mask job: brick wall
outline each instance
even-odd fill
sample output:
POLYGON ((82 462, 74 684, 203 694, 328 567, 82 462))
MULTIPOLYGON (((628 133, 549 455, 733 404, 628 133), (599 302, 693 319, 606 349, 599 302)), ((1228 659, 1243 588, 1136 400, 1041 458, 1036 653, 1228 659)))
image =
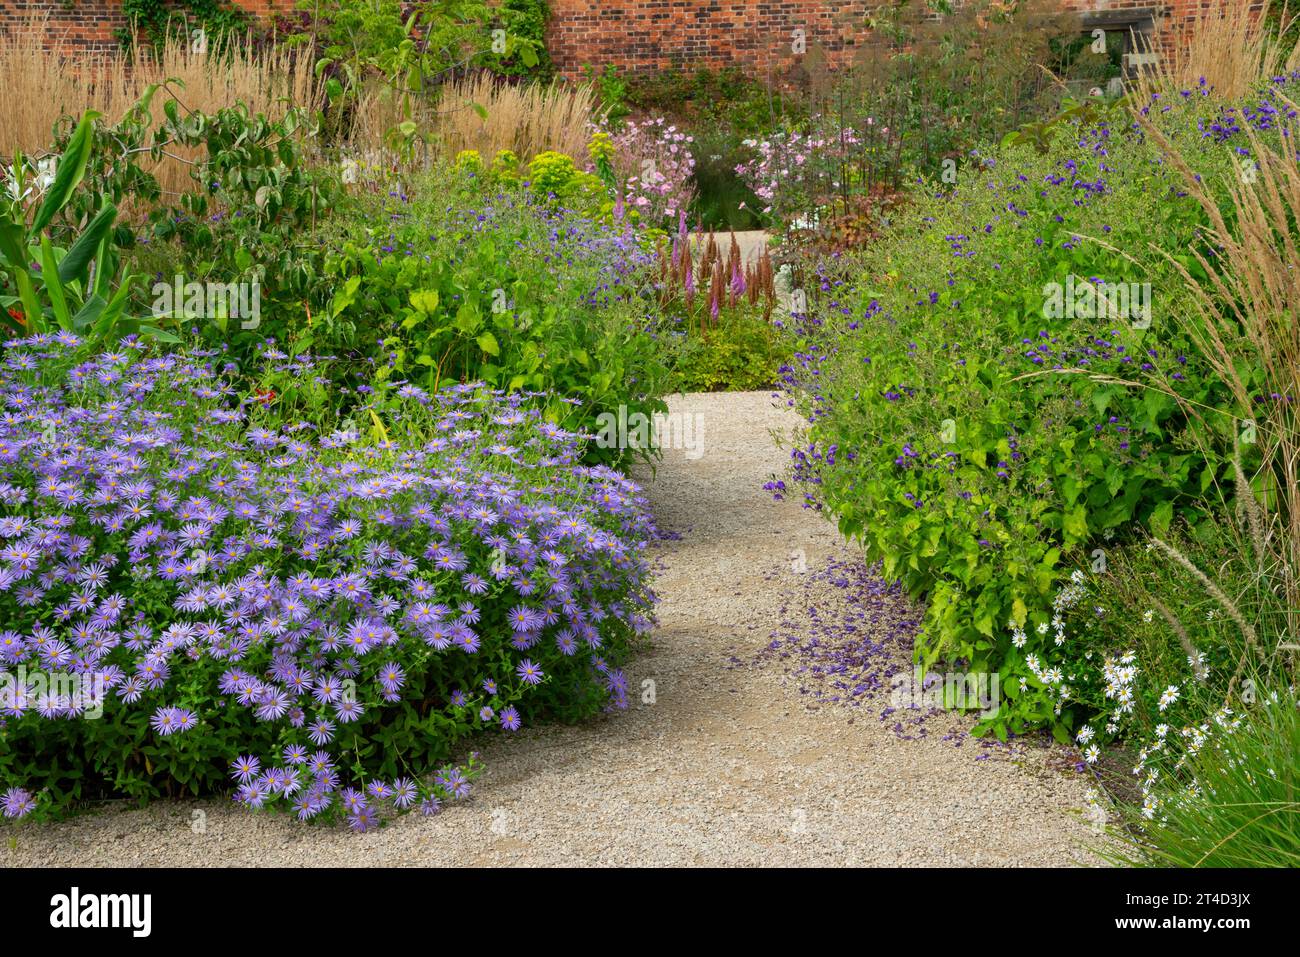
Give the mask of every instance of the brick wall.
MULTIPOLYGON (((647 72, 680 65, 718 67, 737 64, 758 75, 789 63, 793 30, 802 29, 809 46, 826 51, 832 62, 850 52, 865 10, 879 5, 880 0, 552 0, 552 17, 548 30, 548 46, 561 72, 576 77, 585 63, 600 67, 610 63, 630 72, 647 72)), ((120 0, 72 0, 68 7, 59 0, 0 0, 0 31, 15 31, 33 13, 46 16, 45 27, 49 45, 73 53, 114 48, 114 31, 124 25, 120 0)), ((1166 46, 1176 43, 1196 10, 1221 4, 1255 4, 1258 0, 1065 0, 1066 5, 1084 14, 1086 26, 1118 26, 1139 17, 1152 16, 1161 26, 1159 41, 1166 46)), ((261 17, 293 11, 295 0, 233 0, 240 6, 261 17)))
MULTIPOLYGON (((585 63, 600 67, 609 62, 632 72, 652 71, 684 64, 716 68, 736 64, 759 73, 789 64, 793 30, 802 29, 809 45, 817 44, 832 62, 851 54, 856 24, 860 24, 866 11, 880 5, 878 0, 552 0, 553 13, 547 43, 554 60, 565 75, 575 76, 585 63)), ((1155 38, 1163 48, 1175 44, 1198 9, 1213 8, 1220 3, 1257 5, 1257 0, 1065 0, 1066 7, 1084 15, 1085 27, 1118 27, 1147 17, 1160 25, 1155 38)))
MULTIPOLYGON (((27 29, 35 22, 45 34, 47 46, 73 55, 117 49, 116 31, 127 25, 120 0, 71 0, 66 4, 60 0, 0 0, 0 35, 12 35, 17 31, 27 29)), ((294 8, 294 0, 234 0, 236 5, 259 17, 265 18, 277 13, 291 13, 294 8)))
POLYGON ((75 4, 66 7, 61 3, 44 0, 0 0, 0 29, 8 37, 37 23, 45 30, 47 46, 73 52, 106 50, 116 48, 115 31, 126 24, 119 0, 76 0, 75 4))

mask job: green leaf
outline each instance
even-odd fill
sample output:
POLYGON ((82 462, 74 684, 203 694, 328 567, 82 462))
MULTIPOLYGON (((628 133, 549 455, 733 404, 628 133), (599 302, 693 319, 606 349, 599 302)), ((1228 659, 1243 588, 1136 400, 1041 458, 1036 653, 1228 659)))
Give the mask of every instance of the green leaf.
POLYGON ((70 139, 67 147, 58 162, 54 180, 34 218, 31 227, 31 234, 40 233, 67 203, 83 178, 92 147, 94 121, 103 115, 95 111, 86 111, 70 139))
POLYGON ((472 335, 477 332, 481 325, 481 317, 476 307, 468 302, 461 305, 457 312, 455 323, 457 330, 467 335, 472 335))
POLYGON ((412 307, 427 314, 431 314, 435 312, 438 306, 440 299, 438 291, 431 289, 413 291, 409 296, 409 300, 412 307))
POLYGON ((1086 538, 1088 533, 1087 514, 1085 507, 1081 504, 1065 513, 1063 520, 1063 530, 1067 537, 1076 541, 1080 541, 1086 538))
POLYGON ((499 346, 495 337, 491 332, 483 332, 476 340, 481 349, 486 353, 493 356, 498 356, 500 352, 499 346))
POLYGON ((138 329, 142 335, 167 344, 180 344, 183 340, 175 334, 163 330, 156 326, 149 324, 141 324, 138 329))
POLYGON ((112 233, 107 233, 101 239, 98 249, 93 280, 94 293, 106 299, 109 297, 109 289, 114 271, 114 246, 112 233))
POLYGON ((20 226, 4 216, 0 216, 0 252, 8 262, 22 303, 27 333, 40 333, 46 331, 42 306, 36 296, 30 268, 24 233, 20 226))
POLYGON ((22 227, 6 215, 0 215, 0 253, 12 268, 19 270, 29 270, 29 256, 27 252, 26 234, 22 227))
POLYGON ((117 211, 116 207, 109 203, 104 205, 69 249, 58 266, 58 277, 65 284, 84 279, 90 261, 93 257, 105 234, 112 226, 115 220, 117 211))
POLYGON ((1017 597, 1013 601, 1013 607, 1012 616, 1018 625, 1023 627, 1027 618, 1028 611, 1027 607, 1021 598, 1017 597))
POLYGON ((331 301, 330 310, 331 318, 336 318, 354 302, 361 282, 361 277, 357 275, 349 278, 335 294, 331 301))
POLYGON ((1173 501, 1167 500, 1158 504, 1152 513, 1150 520, 1151 529, 1161 536, 1166 535, 1173 518, 1173 501))
POLYGON ((107 305, 107 301, 101 296, 94 294, 84 303, 82 307, 72 318, 72 324, 74 331, 81 333, 95 324, 107 305))
POLYGON ((62 282, 59 277, 58 265, 52 244, 48 236, 43 234, 41 240, 42 279, 51 302, 55 319, 61 329, 67 331, 71 330, 71 315, 62 282))
POLYGON ((1077 476, 1073 475, 1066 475, 1061 482, 1061 489, 1062 495, 1066 504, 1073 505, 1077 500, 1081 491, 1081 484, 1077 476))
POLYGON ((1200 483, 1200 491, 1203 493, 1213 485, 1216 475, 1216 467, 1212 464, 1207 464, 1201 474, 1200 483))

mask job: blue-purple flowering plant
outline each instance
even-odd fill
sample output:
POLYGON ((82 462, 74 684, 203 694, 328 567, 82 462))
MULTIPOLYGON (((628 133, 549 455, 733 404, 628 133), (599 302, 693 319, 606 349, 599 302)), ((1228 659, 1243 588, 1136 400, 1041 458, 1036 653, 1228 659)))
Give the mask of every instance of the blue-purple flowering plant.
MULTIPOLYGON (((249 389, 220 354, 195 351, 156 352, 133 340, 87 360, 64 333, 9 342, 0 367, 0 723, 0 789, 5 817, 54 813, 91 799, 222 792, 251 808, 281 806, 303 819, 343 820, 364 830, 389 813, 419 806, 428 812, 468 792, 476 762, 456 763, 467 737, 479 731, 513 731, 540 717, 573 719, 627 702, 620 661, 653 613, 642 549, 653 528, 635 485, 608 468, 581 465, 583 438, 544 419, 538 402, 471 382, 433 393, 393 381, 378 388, 350 422, 300 421, 262 389, 249 389)), ((320 372, 313 360, 268 347, 263 362, 280 378, 311 378, 320 372)))
MULTIPOLYGON (((1203 514, 1202 494, 1228 476, 1234 421, 1227 412, 1192 421, 1186 408, 1228 410, 1233 405, 1184 326, 1172 317, 1185 288, 1175 262, 1198 273, 1189 246, 1203 247, 1204 210, 1187 196, 1181 176, 1139 129, 1103 124, 1076 127, 1069 142, 1053 142, 1045 154, 1014 144, 980 154, 952 190, 926 183, 890 232, 860 255, 830 265, 821 277, 811 343, 785 371, 786 382, 811 423, 804 442, 792 451, 794 477, 809 507, 825 508, 891 577, 927 598, 926 620, 916 648, 921 661, 964 660, 972 670, 998 671, 1007 701, 985 728, 1001 735, 1047 725, 1063 740, 1085 715, 1081 708, 1059 708, 1061 696, 1040 677, 1063 658, 1052 625, 1055 599, 1073 568, 1092 566, 1096 553, 1148 531, 1163 533, 1177 515, 1195 523, 1203 514), (1061 306, 1063 291, 1104 289, 1145 290, 1143 307, 1122 315, 1061 306)), ((1208 183, 1241 176, 1252 144, 1243 126, 1276 140, 1280 119, 1296 114, 1285 98, 1299 76, 1279 78, 1245 108, 1212 103, 1202 88, 1148 109, 1208 183)), ((770 486, 780 496, 791 490, 777 478, 770 486)))

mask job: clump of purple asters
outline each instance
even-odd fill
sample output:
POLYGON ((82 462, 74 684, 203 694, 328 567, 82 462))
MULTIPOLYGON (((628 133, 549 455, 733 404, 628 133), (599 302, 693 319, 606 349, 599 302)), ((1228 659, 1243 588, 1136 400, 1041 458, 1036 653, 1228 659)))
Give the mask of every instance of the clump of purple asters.
MULTIPOLYGON (((468 794, 477 763, 447 764, 458 745, 473 733, 519 729, 535 695, 547 694, 549 706, 596 710, 626 701, 625 682, 616 664, 651 622, 653 604, 643 550, 655 531, 636 485, 611 468, 582 465, 583 438, 544 421, 541 404, 470 382, 431 394, 398 381, 367 391, 355 417, 384 423, 382 437, 364 440, 356 428, 292 418, 258 399, 216 352, 158 352, 132 339, 88 360, 65 333, 7 342, 0 366, 0 674, 13 691, 0 700, 0 732, 20 758, 53 745, 86 756, 87 784, 111 794, 124 781, 148 794, 170 778, 214 790, 233 787, 236 801, 250 808, 281 807, 303 820, 333 820, 366 831, 389 814, 420 806, 427 813, 468 794), (188 743, 197 732, 231 750, 196 772, 188 743), (117 724, 119 737, 87 734, 90 716, 117 724), (500 558, 510 574, 491 573, 500 558), (148 747, 148 768, 134 756, 148 747)), ((12 819, 31 813, 42 782, 0 771, 4 815, 12 819)), ((263 372, 309 384, 320 381, 317 361, 266 347, 263 372)))

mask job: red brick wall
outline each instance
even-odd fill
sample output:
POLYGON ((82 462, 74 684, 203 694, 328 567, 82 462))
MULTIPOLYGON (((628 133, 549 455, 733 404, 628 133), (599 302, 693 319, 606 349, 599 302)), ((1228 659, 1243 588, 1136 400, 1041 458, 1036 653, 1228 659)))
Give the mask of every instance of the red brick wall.
POLYGON ((586 63, 600 68, 609 63, 634 72, 651 71, 680 65, 719 67, 738 63, 760 73, 789 59, 795 29, 803 29, 808 46, 819 43, 835 54, 853 42, 854 22, 860 23, 866 10, 879 5, 879 0, 552 0, 552 15, 548 29, 548 48, 560 71, 572 76, 586 63))
POLYGON ((44 0, 0 0, 0 28, 7 37, 36 23, 45 31, 47 45, 70 51, 90 51, 114 49, 117 45, 114 32, 125 25, 119 0, 76 0, 75 4, 66 7, 61 3, 44 0))
MULTIPOLYGON (((0 34, 10 35, 37 22, 45 32, 48 46, 70 53, 80 53, 112 50, 117 48, 116 31, 127 25, 120 0, 71 0, 66 5, 60 0, 0 0, 0 34)), ((291 13, 294 8, 294 0, 234 0, 235 4, 260 17, 267 17, 275 13, 291 13)))
MULTIPOLYGON (((548 47, 561 72, 574 77, 586 63, 600 68, 609 62, 631 72, 651 71, 682 64, 718 67, 738 64, 760 73, 788 64, 793 30, 803 28, 809 47, 816 41, 833 62, 850 50, 866 11, 880 5, 880 0, 552 0, 552 18, 548 32, 548 47)), ((1165 46, 1175 43, 1195 11, 1223 4, 1257 4, 1258 0, 1064 0, 1066 6, 1098 20, 1098 25, 1120 22, 1124 17, 1150 13, 1161 25, 1159 40, 1165 46)))
MULTIPOLYGON (((826 50, 832 61, 851 48, 865 10, 879 5, 882 0, 552 0, 552 17, 548 30, 548 47, 560 71, 576 77, 585 63, 600 67, 611 63, 626 71, 645 72, 677 65, 719 67, 736 64, 758 74, 789 63, 793 30, 804 29, 808 45, 826 50)), ((45 28, 51 45, 72 52, 115 47, 114 31, 125 24, 120 0, 72 0, 67 8, 60 0, 0 0, 0 32, 16 30, 33 13, 48 16, 45 28)), ((1162 43, 1175 43, 1195 10, 1223 4, 1256 4, 1259 0, 1063 0, 1070 7, 1095 17, 1124 16, 1131 12, 1152 12, 1162 24, 1162 43)), ((238 5, 259 16, 292 12, 295 0, 233 0, 238 5)))

